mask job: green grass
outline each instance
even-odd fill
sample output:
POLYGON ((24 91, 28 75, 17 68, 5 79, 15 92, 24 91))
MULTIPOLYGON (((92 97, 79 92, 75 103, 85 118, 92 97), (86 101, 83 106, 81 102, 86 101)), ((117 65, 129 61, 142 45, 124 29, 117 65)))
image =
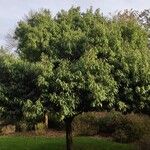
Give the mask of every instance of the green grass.
MULTIPOLYGON (((36 137, 12 137, 14 136, 10 137, 2 136, 4 137, 0 137, 0 150, 65 150, 65 142, 64 138, 54 138, 36 137)), ((131 145, 125 144, 121 144, 110 141, 109 140, 101 139, 86 137, 76 137, 78 138, 74 138, 74 144, 75 150, 134 150, 133 146, 131 145)))

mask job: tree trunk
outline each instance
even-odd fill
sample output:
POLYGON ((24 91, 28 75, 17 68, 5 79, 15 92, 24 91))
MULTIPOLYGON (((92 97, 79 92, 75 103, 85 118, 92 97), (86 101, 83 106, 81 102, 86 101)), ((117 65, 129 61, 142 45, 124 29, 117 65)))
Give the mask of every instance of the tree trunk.
POLYGON ((66 150, 73 150, 73 142, 72 129, 72 123, 73 119, 71 116, 70 118, 66 118, 65 120, 66 130, 66 150))
POLYGON ((46 111, 45 116, 45 126, 47 130, 48 128, 48 113, 46 111))

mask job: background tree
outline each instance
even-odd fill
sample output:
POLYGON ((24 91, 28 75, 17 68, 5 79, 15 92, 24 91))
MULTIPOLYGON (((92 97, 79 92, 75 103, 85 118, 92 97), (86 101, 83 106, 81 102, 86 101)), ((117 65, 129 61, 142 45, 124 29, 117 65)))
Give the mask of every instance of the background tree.
MULTIPOLYGON (((140 12, 132 9, 130 10, 125 10, 122 12, 123 11, 118 12, 115 16, 113 16, 114 19, 121 20, 125 20, 129 21, 130 20, 134 20, 139 23, 142 27, 143 29, 144 27, 148 35, 148 41, 150 37, 150 9, 147 9, 140 12)), ((148 44, 148 45, 150 49, 150 40, 148 44)))
POLYGON ((148 42, 149 46, 150 49, 150 9, 148 9, 143 11, 139 14, 139 15, 138 19, 141 24, 145 27, 148 33, 149 43, 148 42))
POLYGON ((127 106, 127 110, 130 112, 134 110, 136 112, 141 112, 149 114, 149 109, 150 105, 149 100, 149 86, 150 80, 149 82, 150 77, 149 74, 150 70, 149 65, 149 59, 150 55, 147 47, 149 39, 148 38, 148 34, 147 29, 142 26, 139 22, 138 16, 137 12, 131 10, 131 11, 126 10, 124 13, 119 13, 114 19, 120 27, 118 28, 117 26, 116 31, 119 30, 121 37, 123 40, 123 46, 118 49, 120 49, 117 55, 114 57, 118 58, 113 62, 115 67, 114 72, 114 77, 118 84, 118 93, 119 99, 122 99, 127 105, 129 102, 129 106, 127 106), (146 104, 145 106, 141 104, 146 104), (142 93, 143 90, 143 95, 142 93))
MULTIPOLYGON (((36 110, 37 109, 39 109, 40 105, 37 105, 37 104, 41 103, 38 101, 38 99, 40 92, 38 88, 37 89, 36 81, 38 76, 40 72, 40 68, 38 70, 35 64, 31 64, 27 62, 21 60, 13 55, 7 54, 3 54, 1 55, 0 56, 0 109, 1 119, 4 119, 6 123, 18 124, 18 122, 30 117, 29 111, 28 111, 27 107, 30 101, 32 100, 32 105, 36 104, 36 110)), ((42 111, 37 114, 37 111, 34 111, 34 116, 39 115, 37 116, 41 115, 42 111)), ((32 123, 34 123, 33 121, 36 117, 32 118, 32 123)), ((31 109, 32 108, 30 103, 30 105, 31 109)))
POLYGON ((139 14, 139 20, 141 23, 143 25, 148 28, 149 31, 150 25, 150 9, 147 9, 143 11, 139 14))
POLYGON ((99 9, 94 12, 90 9, 83 14, 78 7, 66 11, 62 10, 53 18, 48 10, 43 10, 32 14, 24 20, 19 22, 15 32, 15 39, 18 40, 18 47, 17 51, 19 55, 23 60, 40 64, 42 71, 37 78, 37 85, 41 92, 39 98, 46 110, 50 110, 51 108, 66 122, 66 128, 67 150, 72 150, 72 131, 71 124, 74 117, 80 113, 88 111, 99 110, 110 110, 113 108, 120 111, 133 112, 141 112, 141 111, 149 113, 150 100, 149 96, 150 90, 150 70, 149 53, 147 50, 147 46, 148 40, 146 31, 139 24, 134 18, 125 19, 119 18, 109 19, 100 14, 99 9))

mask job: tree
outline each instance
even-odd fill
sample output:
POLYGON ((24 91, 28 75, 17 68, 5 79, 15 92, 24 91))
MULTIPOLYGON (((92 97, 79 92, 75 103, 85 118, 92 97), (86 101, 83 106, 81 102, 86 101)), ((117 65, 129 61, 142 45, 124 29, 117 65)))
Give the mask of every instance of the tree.
MULTIPOLYGON (((150 37, 150 9, 146 9, 140 12, 132 9, 130 10, 125 10, 122 12, 123 11, 118 12, 115 16, 113 16, 114 19, 121 20, 125 20, 129 21, 130 20, 134 20, 139 23, 142 27, 143 29, 144 27, 148 35, 148 41, 150 37)), ((148 44, 150 48, 150 41, 148 44)))
POLYGON ((142 25, 143 25, 147 28, 148 28, 149 31, 150 25, 150 9, 147 9, 145 10, 140 13, 138 18, 142 25))
MULTIPOLYGON (((0 54, 0 101, 0 115, 1 119, 3 119, 8 123, 12 123, 17 125, 19 121, 23 120, 26 116, 27 119, 27 113, 28 115, 28 119, 30 114, 27 108, 28 104, 32 99, 32 104, 36 104, 36 109, 39 109, 40 105, 39 106, 40 102, 37 97, 39 97, 40 91, 38 91, 38 89, 36 85, 36 80, 40 72, 40 70, 35 64, 31 64, 28 62, 23 61, 13 55, 7 54, 1 53, 3 54, 0 54)), ((34 111, 34 116, 36 116, 37 111, 34 111)), ((32 107, 31 102, 30 104, 30 112, 32 107)), ((32 123, 35 118, 32 117, 32 123)), ((42 111, 38 113, 38 117, 39 115, 42 111)))
POLYGON ((53 109, 66 124, 66 132, 67 150, 72 150, 72 129, 71 124, 74 117, 83 112, 97 110, 110 110, 114 108, 117 110, 131 112, 131 111, 140 112, 146 109, 149 114, 150 102, 150 68, 149 53, 147 50, 147 44, 148 40, 146 31, 140 26, 136 20, 131 18, 126 20, 119 18, 109 19, 100 14, 99 10, 93 12, 91 8, 84 13, 81 13, 80 8, 76 7, 66 11, 62 10, 53 18, 48 10, 43 10, 32 14, 24 20, 19 22, 15 32, 15 39, 18 40, 18 47, 17 51, 21 59, 31 62, 31 64, 35 62, 40 65, 42 71, 38 76, 36 81, 37 81, 38 88, 41 92, 38 98, 42 103, 44 108, 47 110, 53 109))
POLYGON ((127 104, 127 108, 128 112, 130 112, 134 110, 134 112, 141 112, 145 113, 150 114, 149 110, 150 106, 149 99, 150 99, 149 88, 150 78, 149 74, 150 70, 149 60, 150 54, 147 47, 149 39, 148 36, 147 28, 143 28, 143 26, 139 21, 139 16, 138 12, 134 11, 130 11, 126 10, 126 11, 115 16, 114 20, 118 22, 119 23, 121 28, 118 29, 123 33, 121 33, 123 40, 126 44, 127 45, 122 47, 124 48, 119 50, 121 51, 116 55, 116 59, 117 58, 114 62, 118 64, 114 64, 115 69, 114 70, 114 77, 118 84, 118 94, 117 98, 121 99, 123 101, 127 104))
POLYGON ((140 23, 144 26, 148 33, 149 43, 148 42, 149 46, 150 49, 150 9, 146 9, 148 10, 145 10, 140 13, 139 14, 139 15, 138 19, 140 23))

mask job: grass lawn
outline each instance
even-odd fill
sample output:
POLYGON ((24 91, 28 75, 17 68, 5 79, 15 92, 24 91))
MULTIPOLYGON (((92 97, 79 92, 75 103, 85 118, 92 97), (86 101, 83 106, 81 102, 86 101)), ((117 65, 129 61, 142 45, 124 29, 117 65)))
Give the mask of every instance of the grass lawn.
MULTIPOLYGON (((19 136, 15 137, 13 136, 9 137, 5 136, 1 136, 3 137, 0 137, 0 150, 65 150, 65 142, 64 138, 55 138, 37 137, 23 137, 19 136)), ((132 145, 122 144, 116 143, 105 139, 101 139, 88 137, 76 137, 78 138, 74 138, 74 144, 75 150, 135 150, 132 145)))

